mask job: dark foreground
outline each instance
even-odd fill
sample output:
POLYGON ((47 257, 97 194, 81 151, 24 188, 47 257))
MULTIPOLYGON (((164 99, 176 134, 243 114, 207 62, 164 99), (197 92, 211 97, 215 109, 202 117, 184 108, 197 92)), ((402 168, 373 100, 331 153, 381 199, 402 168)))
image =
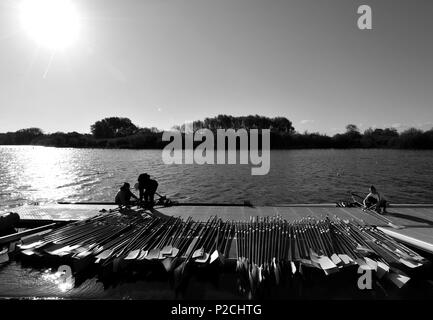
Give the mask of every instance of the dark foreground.
MULTIPOLYGON (((140 218, 129 225, 132 218, 115 212, 52 230, 38 238, 26 238, 21 248, 9 252, 10 261, 0 265, 1 296, 5 297, 95 299, 346 299, 408 299, 433 297, 431 282, 431 256, 424 241, 414 238, 424 226, 423 240, 429 239, 429 221, 414 214, 402 219, 403 212, 408 213, 408 208, 392 208, 390 217, 394 223, 403 225, 404 229, 393 229, 380 217, 363 213, 359 208, 335 208, 329 206, 255 207, 206 206, 160 208, 149 214, 171 214, 183 217, 187 214, 200 222, 184 219, 140 218), (358 286, 359 278, 366 269, 372 272, 371 289, 360 290, 358 286), (385 230, 404 235, 406 244, 389 236, 385 230), (417 244, 425 245, 423 249, 415 248, 417 244), (208 218, 218 212, 218 218, 208 218), (179 253, 173 253, 173 248, 179 248, 179 253), (255 215, 253 220, 243 219, 255 215), (243 222, 230 222, 235 219, 243 222)), ((42 214, 44 208, 18 208, 29 215, 42 214)), ((75 206, 73 210, 95 214, 95 209, 75 206)), ((427 213, 428 208, 410 208, 414 212, 427 213)), ((50 211, 55 211, 54 207, 45 208, 45 219, 50 211)))

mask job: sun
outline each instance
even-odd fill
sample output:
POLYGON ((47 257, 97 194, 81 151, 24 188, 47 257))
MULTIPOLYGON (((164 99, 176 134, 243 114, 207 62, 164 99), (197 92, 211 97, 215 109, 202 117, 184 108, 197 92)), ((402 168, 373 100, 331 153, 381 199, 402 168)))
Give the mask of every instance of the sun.
POLYGON ((78 12, 74 3, 70 0, 22 0, 20 7, 20 19, 21 25, 25 32, 39 45, 51 50, 58 50, 67 48, 76 42, 78 38, 80 30, 80 21, 78 12))

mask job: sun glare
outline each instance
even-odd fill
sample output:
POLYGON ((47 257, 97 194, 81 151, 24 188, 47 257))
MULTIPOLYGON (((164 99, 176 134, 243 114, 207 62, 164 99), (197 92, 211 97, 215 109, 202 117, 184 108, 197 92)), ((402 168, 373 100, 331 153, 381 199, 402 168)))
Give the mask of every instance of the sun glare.
POLYGON ((64 49, 75 43, 78 38, 80 27, 80 21, 78 13, 74 3, 70 0, 23 0, 20 6, 20 21, 23 28, 28 35, 39 45, 52 50, 64 49))

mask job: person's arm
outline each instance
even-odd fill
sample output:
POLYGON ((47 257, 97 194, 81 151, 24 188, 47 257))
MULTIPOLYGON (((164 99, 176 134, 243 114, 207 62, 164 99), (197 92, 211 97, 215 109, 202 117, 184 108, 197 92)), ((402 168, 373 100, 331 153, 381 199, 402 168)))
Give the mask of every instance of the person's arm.
POLYGON ((135 194, 130 191, 130 193, 131 197, 135 198, 136 200, 140 200, 139 199, 135 194))
POLYGON ((137 196, 135 194, 134 195, 130 189, 129 191, 129 195, 130 197, 135 199, 138 200, 137 196))
POLYGON ((366 204, 367 199, 370 197, 371 193, 369 193, 365 198, 363 201, 363 202, 364 207, 368 206, 366 204))

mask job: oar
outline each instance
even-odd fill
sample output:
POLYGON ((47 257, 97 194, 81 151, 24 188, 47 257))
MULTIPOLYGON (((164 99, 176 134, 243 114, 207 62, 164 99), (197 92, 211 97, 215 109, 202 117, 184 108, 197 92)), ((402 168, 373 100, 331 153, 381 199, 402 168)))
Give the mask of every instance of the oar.
POLYGON ((394 224, 391 220, 385 217, 384 217, 373 210, 372 211, 372 207, 368 208, 363 208, 363 211, 368 213, 377 219, 381 220, 386 223, 387 223, 387 225, 395 229, 402 229, 405 227, 403 226, 394 224))
POLYGON ((136 259, 140 253, 141 243, 140 238, 142 238, 144 234, 151 232, 151 228, 155 225, 156 220, 151 220, 140 225, 135 228, 130 238, 130 242, 126 244, 126 245, 116 256, 116 258, 125 260, 136 259))
POLYGON ((55 242, 56 239, 51 239, 45 236, 41 238, 43 239, 37 238, 39 239, 32 239, 31 242, 19 245, 17 246, 21 249, 24 250, 23 253, 27 255, 33 254, 35 250, 41 250, 46 248, 50 248, 53 250, 61 248, 65 246, 69 243, 67 238, 61 240, 66 240, 62 243, 58 242, 55 242))
POLYGON ((221 221, 221 220, 217 219, 213 225, 211 227, 211 233, 207 236, 207 240, 204 243, 202 247, 203 247, 203 255, 201 258, 195 259, 195 262, 200 263, 207 263, 212 253, 212 249, 213 249, 217 250, 216 241, 217 241, 218 231, 218 227, 221 221))
POLYGON ((361 203, 357 200, 356 201, 355 196, 361 198, 363 198, 357 194, 353 192, 351 192, 352 197, 353 201, 359 205, 362 209, 364 212, 368 213, 377 219, 381 220, 386 223, 391 227, 395 229, 401 229, 405 227, 398 225, 394 224, 391 220, 386 218, 382 216, 376 212, 371 209, 375 208, 378 204, 378 203, 373 205, 368 208, 367 208, 361 203))
MULTIPOLYGON (((209 264, 211 264, 215 262, 216 261, 222 262, 222 259, 220 249, 221 244, 220 241, 222 242, 225 240, 220 238, 224 238, 224 228, 223 226, 222 234, 220 237, 221 231, 221 226, 222 222, 223 221, 219 220, 216 232, 215 242, 214 247, 215 245, 215 250, 211 253, 210 258, 209 264)), ((224 226, 226 226, 225 223, 224 226)))
POLYGON ((101 249, 103 250, 97 250, 99 251, 94 254, 98 254, 95 257, 96 260, 95 263, 99 263, 102 260, 108 260, 112 255, 121 250, 122 250, 123 247, 129 243, 131 239, 128 237, 122 237, 118 239, 120 241, 116 241, 114 245, 106 248, 101 249))
POLYGON ((46 240, 50 240, 54 242, 59 242, 66 239, 77 236, 90 231, 94 231, 96 227, 99 228, 97 224, 102 223, 104 226, 104 222, 110 221, 112 217, 110 216, 102 217, 104 216, 96 216, 91 218, 74 223, 72 223, 48 233, 45 237, 46 240))
POLYGON ((421 266, 422 264, 421 262, 411 255, 403 250, 398 249, 396 245, 395 246, 395 241, 383 241, 380 236, 380 233, 375 233, 365 227, 361 229, 362 234, 368 238, 366 240, 371 246, 380 256, 379 252, 377 252, 379 248, 383 249, 390 253, 390 254, 395 256, 396 260, 399 260, 399 262, 410 268, 415 268, 421 266))
POLYGON ((204 246, 210 234, 212 234, 212 226, 217 217, 215 216, 216 217, 211 217, 206 223, 202 230, 202 232, 197 241, 196 245, 197 249, 192 253, 192 258, 194 258, 203 257, 205 249, 204 246))
POLYGON ((55 223, 51 223, 53 224, 46 225, 39 227, 27 230, 12 234, 1 237, 0 238, 0 244, 3 244, 12 242, 17 241, 24 237, 38 233, 44 231, 55 228, 58 225, 55 223))
POLYGON ((327 253, 327 256, 338 266, 343 266, 346 264, 339 256, 336 249, 333 244, 332 240, 329 233, 329 222, 330 221, 326 220, 324 221, 319 223, 317 231, 320 235, 320 239, 323 247, 327 253))
POLYGON ((122 242, 122 246, 118 248, 114 254, 107 259, 106 264, 108 264, 113 258, 116 261, 120 261, 121 258, 125 259, 126 253, 130 250, 139 249, 141 244, 143 240, 141 239, 147 239, 147 236, 151 235, 161 225, 161 221, 156 218, 151 218, 150 220, 140 224, 135 227, 132 231, 133 232, 124 238, 128 240, 122 242))
MULTIPOLYGON (((217 260, 214 260, 219 262, 224 263, 227 256, 228 257, 230 246, 232 239, 232 231, 234 227, 235 229, 235 222, 231 221, 229 222, 224 223, 224 227, 222 228, 221 237, 218 237, 218 246, 216 251, 218 255, 217 260)), ((240 250, 237 238, 232 240, 236 242, 235 243, 237 255, 236 259, 238 258, 239 254, 239 250, 240 250)), ((214 257, 216 255, 215 251, 214 253, 214 257)))
POLYGON ((162 221, 153 229, 145 236, 138 246, 142 253, 138 258, 140 260, 146 259, 147 260, 151 260, 158 259, 160 255, 160 247, 163 243, 165 239, 169 234, 171 230, 172 224, 171 224, 173 217, 170 217, 170 219, 166 221, 162 221))
MULTIPOLYGON (((156 247, 161 239, 161 237, 165 234, 164 227, 165 226, 164 219, 156 218, 158 221, 155 225, 151 227, 147 233, 143 233, 142 241, 137 241, 136 245, 126 249, 134 249, 139 250, 140 253, 138 257, 136 257, 137 260, 141 260, 145 259, 147 260, 158 259, 160 250, 156 247)), ((127 250, 124 251, 127 252, 127 250)))
POLYGON ((164 253, 165 257, 161 262, 167 272, 171 272, 176 261, 177 256, 182 248, 182 241, 185 236, 189 230, 191 217, 188 217, 187 223, 183 224, 181 228, 179 228, 179 232, 173 235, 172 239, 168 246, 164 247, 161 252, 165 250, 166 253, 164 253))
MULTIPOLYGON (((170 237, 171 240, 162 248, 160 252, 162 257, 166 257, 173 254, 173 250, 175 249, 173 246, 175 239, 181 234, 182 230, 182 220, 178 218, 176 222, 175 223, 175 231, 170 237)), ((176 249, 177 251, 179 250, 177 249, 176 249)))
MULTIPOLYGON (((197 243, 199 240, 203 235, 207 228, 203 227, 202 227, 197 235, 198 236, 193 237, 191 242, 185 254, 186 258, 185 259, 179 266, 174 269, 174 275, 173 273, 176 289, 177 289, 181 286, 186 278, 185 274, 186 274, 187 267, 195 252, 197 245, 197 243)), ((209 219, 206 224, 207 226, 211 219, 209 219)))
POLYGON ((385 242, 389 242, 394 244, 395 248, 395 250, 400 250, 407 253, 407 254, 411 256, 415 259, 421 261, 425 260, 425 259, 413 250, 412 250, 404 245, 396 241, 391 237, 383 232, 379 230, 376 227, 372 228, 374 227, 370 228, 370 232, 374 231, 374 232, 378 238, 385 242))
POLYGON ((190 217, 189 217, 183 227, 180 233, 173 238, 173 242, 172 245, 173 249, 172 252, 169 257, 174 258, 181 252, 183 240, 191 229, 191 227, 193 224, 192 218, 190 217))
POLYGON ((135 234, 135 230, 129 228, 126 232, 121 232, 105 242, 101 243, 93 243, 87 246, 82 248, 82 250, 79 249, 73 250, 77 253, 73 257, 79 259, 84 258, 90 255, 97 255, 106 250, 111 248, 115 246, 126 239, 131 238, 135 234))
POLYGON ((157 238, 157 242, 150 246, 151 249, 148 254, 145 258, 149 260, 160 259, 164 259, 164 257, 161 253, 161 250, 163 247, 175 225, 173 222, 174 217, 170 217, 164 225, 168 225, 167 230, 163 233, 157 238))
POLYGON ((279 285, 280 281, 280 276, 281 272, 279 264, 281 260, 281 248, 282 244, 281 233, 281 226, 280 221, 276 221, 276 228, 275 241, 276 243, 275 254, 273 258, 272 263, 276 284, 279 285))
POLYGON ((178 278, 180 270, 176 271, 177 265, 179 260, 185 253, 189 248, 191 244, 191 241, 195 239, 196 234, 201 224, 191 220, 190 224, 185 226, 184 230, 182 234, 177 241, 172 245, 176 248, 178 248, 178 252, 176 254, 166 258, 166 259, 162 260, 163 265, 167 272, 171 273, 173 270, 173 276, 175 283, 178 278))
POLYGON ((123 223, 119 225, 120 229, 113 233, 107 235, 101 239, 88 242, 82 249, 78 249, 75 251, 80 251, 77 256, 80 257, 85 257, 93 252, 97 252, 104 248, 111 247, 115 243, 121 238, 128 236, 129 238, 136 234, 135 231, 139 228, 143 228, 148 225, 153 221, 149 220, 142 221, 139 219, 134 218, 130 220, 130 223, 123 224, 123 223))
MULTIPOLYGON (((233 242, 237 243, 237 237, 235 227, 235 222, 232 221, 229 225, 228 228, 228 230, 226 238, 222 251, 222 255, 224 259, 226 258, 230 258, 230 251, 233 242)), ((236 245, 235 247, 236 253, 238 256, 239 254, 236 249, 236 245)))
POLYGON ((84 234, 77 238, 72 239, 67 241, 62 241, 61 243, 55 244, 49 247, 44 249, 44 251, 52 255, 59 255, 63 256, 72 253, 72 251, 80 247, 85 245, 93 240, 97 242, 101 239, 107 235, 107 232, 113 233, 116 228, 108 228, 101 230, 97 230, 92 233, 88 233, 84 234))
POLYGON ((106 225, 98 228, 90 228, 73 235, 61 238, 57 238, 54 245, 44 249, 47 253, 58 255, 64 255, 73 249, 78 248, 80 244, 84 244, 89 241, 95 240, 96 241, 106 236, 107 232, 113 232, 118 228, 115 226, 106 225), (74 245, 74 248, 70 247, 74 245))
MULTIPOLYGON (((110 258, 113 254, 118 253, 117 257, 118 256, 122 255, 122 253, 126 251, 129 247, 133 246, 138 240, 147 230, 149 229, 144 227, 135 235, 128 239, 126 239, 119 244, 117 245, 113 248, 107 249, 95 257, 99 260, 96 261, 104 260, 110 258)), ((157 222, 157 219, 153 220, 157 222)))
POLYGON ((236 271, 238 276, 239 282, 239 290, 241 293, 245 293, 249 291, 249 275, 247 262, 245 258, 245 252, 244 229, 244 224, 240 222, 235 222, 235 233, 234 237, 236 240, 236 244, 238 248, 238 254, 236 267, 236 271))

